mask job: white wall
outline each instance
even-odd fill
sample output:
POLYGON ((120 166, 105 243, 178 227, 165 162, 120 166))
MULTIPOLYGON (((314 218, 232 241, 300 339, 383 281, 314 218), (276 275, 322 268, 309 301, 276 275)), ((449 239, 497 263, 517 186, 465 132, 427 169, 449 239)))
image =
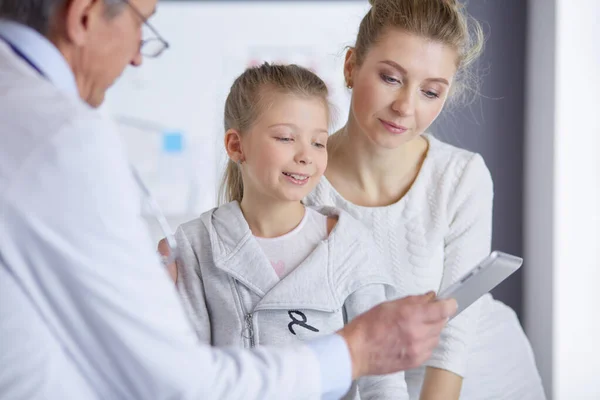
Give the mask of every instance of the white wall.
POLYGON ((216 1, 207 2, 175 1, 161 3, 152 23, 171 45, 158 59, 145 59, 143 68, 128 68, 108 94, 103 110, 117 119, 132 162, 172 224, 187 220, 216 205, 217 191, 225 159, 223 143, 223 106, 230 87, 236 77, 249 65, 265 61, 300 64, 316 71, 329 86, 331 101, 341 113, 335 128, 343 121, 349 105, 349 93, 344 84, 343 67, 345 47, 354 43, 360 20, 370 6, 366 0, 359 1, 279 2, 254 2, 216 1), (181 131, 186 149, 175 157, 166 154, 161 146, 163 134, 181 131))
POLYGON ((524 168, 525 175, 524 194, 525 199, 524 210, 524 317, 525 330, 531 341, 540 373, 549 396, 553 379, 553 309, 554 255, 552 251, 554 226, 554 139, 555 123, 554 119, 555 105, 555 11, 553 3, 547 0, 529 0, 526 91, 526 118, 524 168))
POLYGON ((548 392, 553 399, 600 399, 600 312, 596 293, 600 280, 600 106, 600 26, 596 23, 600 15, 600 3, 596 0, 531 0, 527 98, 526 183, 526 252, 527 268, 525 285, 526 301, 526 329, 532 341, 548 392))

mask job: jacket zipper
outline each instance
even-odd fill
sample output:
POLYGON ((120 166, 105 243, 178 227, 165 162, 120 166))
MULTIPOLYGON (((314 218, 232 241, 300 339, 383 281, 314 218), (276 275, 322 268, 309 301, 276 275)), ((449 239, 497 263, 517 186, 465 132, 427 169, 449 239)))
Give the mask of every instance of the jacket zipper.
POLYGON ((248 312, 247 311, 244 305, 243 299, 239 290, 237 282, 234 280, 233 284, 237 293, 241 308, 244 315, 244 323, 245 327, 241 335, 246 339, 248 339, 250 348, 253 348, 255 345, 254 333, 253 324, 253 314, 248 312))
POLYGON ((252 321, 253 316, 252 313, 247 313, 245 317, 246 327, 248 333, 248 337, 250 342, 250 348, 252 348, 255 346, 254 339, 253 320, 252 321))

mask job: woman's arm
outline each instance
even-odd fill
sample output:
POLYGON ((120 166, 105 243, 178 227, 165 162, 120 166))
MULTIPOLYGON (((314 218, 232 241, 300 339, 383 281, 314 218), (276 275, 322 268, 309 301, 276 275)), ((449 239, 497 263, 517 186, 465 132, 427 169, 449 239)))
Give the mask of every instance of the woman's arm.
POLYGON ((463 378, 460 376, 449 371, 433 367, 427 367, 423 384, 420 396, 420 400, 458 400, 461 392, 463 378))
MULTIPOLYGON (((444 238, 444 270, 440 290, 452 284, 489 254, 491 245, 493 196, 493 185, 490 173, 480 155, 474 154, 460 170, 458 165, 455 170, 449 169, 448 174, 456 173, 458 177, 448 198, 447 204, 448 230, 444 238)), ((476 302, 447 324, 442 334, 439 345, 426 363, 427 369, 426 377, 422 388, 422 399, 437 398, 441 397, 423 397, 426 395, 443 394, 445 399, 457 399, 465 372, 469 348, 475 338, 482 300, 476 302)))
MULTIPOLYGON (((409 399, 407 386, 403 372, 379 376, 370 376, 361 378, 357 381, 361 400, 396 400, 409 399)), ((370 284, 358 289, 347 298, 344 307, 347 319, 349 321, 378 304, 383 303, 386 299, 386 286, 377 284, 370 284)))

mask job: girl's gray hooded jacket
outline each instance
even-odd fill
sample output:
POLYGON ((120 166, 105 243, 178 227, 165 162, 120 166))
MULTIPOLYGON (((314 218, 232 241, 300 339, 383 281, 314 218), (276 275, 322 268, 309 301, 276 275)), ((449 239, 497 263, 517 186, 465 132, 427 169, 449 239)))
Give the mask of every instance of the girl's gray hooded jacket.
MULTIPOLYGON (((178 274, 177 286, 185 308, 196 332, 201 341, 217 346, 289 345, 299 340, 308 340, 334 332, 343 327, 344 323, 385 300, 394 290, 391 286, 392 278, 367 228, 348 214, 332 208, 318 209, 322 214, 338 216, 338 222, 327 239, 322 241, 306 260, 280 281, 266 256, 252 234, 237 202, 232 202, 202 214, 199 218, 183 224, 177 229, 176 238, 180 246, 181 256, 177 262, 178 274)), ((400 399, 408 398, 403 372, 379 377, 361 378, 354 384, 345 399, 400 399)))

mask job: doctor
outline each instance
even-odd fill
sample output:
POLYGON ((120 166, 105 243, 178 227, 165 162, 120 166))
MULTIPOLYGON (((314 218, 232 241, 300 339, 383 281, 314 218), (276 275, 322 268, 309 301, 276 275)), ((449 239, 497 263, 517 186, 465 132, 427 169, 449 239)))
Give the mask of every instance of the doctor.
POLYGON ((351 380, 364 375, 382 374, 417 366, 429 356, 448 317, 455 312, 456 302, 433 302, 428 294, 385 303, 362 315, 338 333, 294 348, 264 348, 251 351, 212 348, 198 344, 187 322, 170 279, 158 261, 140 216, 139 196, 115 127, 94 109, 102 103, 106 91, 127 65, 141 66, 143 54, 158 56, 168 45, 151 27, 155 37, 142 39, 142 28, 155 10, 156 0, 0 0, 0 366, 0 399, 275 399, 340 398, 350 386, 351 380))

